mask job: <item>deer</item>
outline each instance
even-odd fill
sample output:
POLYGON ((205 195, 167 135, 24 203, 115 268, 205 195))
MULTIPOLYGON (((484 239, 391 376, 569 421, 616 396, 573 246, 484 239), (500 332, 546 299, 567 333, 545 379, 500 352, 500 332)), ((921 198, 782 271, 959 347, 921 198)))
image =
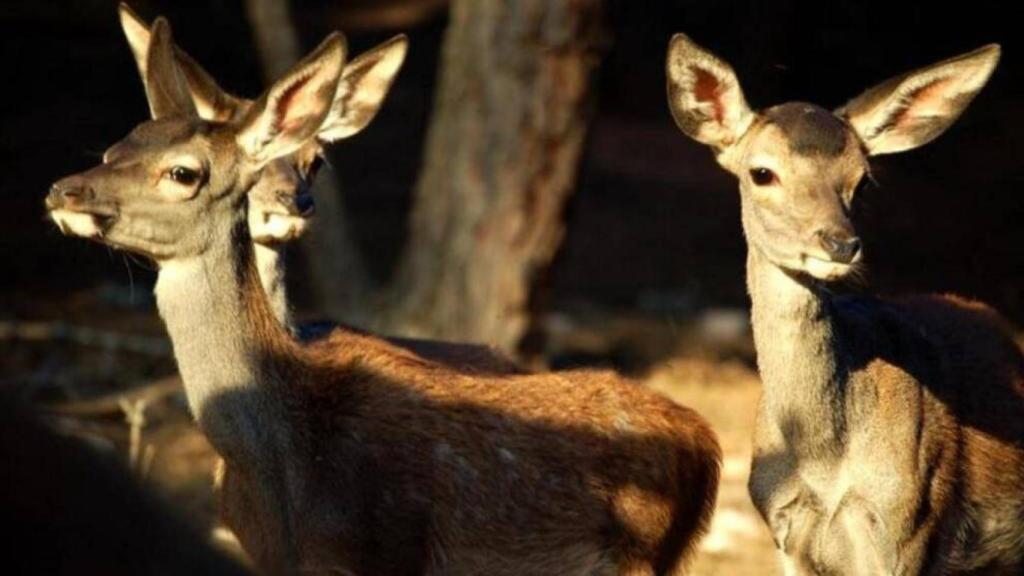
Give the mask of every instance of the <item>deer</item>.
POLYGON ((680 574, 707 527, 716 496, 721 452, 714 432, 699 414, 610 372, 592 370, 512 375, 475 374, 416 356, 372 335, 349 333, 344 346, 305 347, 277 320, 258 275, 248 218, 247 194, 270 163, 295 153, 315 138, 328 116, 344 69, 345 47, 335 32, 259 97, 240 123, 203 120, 176 59, 170 24, 158 17, 151 28, 146 74, 152 117, 106 151, 100 165, 57 181, 45 198, 48 215, 66 235, 85 238, 152 260, 158 268, 156 304, 170 336, 195 422, 225 462, 219 514, 260 569, 268 573, 425 574, 680 574))
MULTIPOLYGON (((260 179, 249 192, 249 223, 257 266, 263 286, 278 320, 303 340, 315 346, 334 346, 355 330, 352 326, 336 332, 337 322, 323 322, 300 324, 294 320, 287 292, 285 251, 287 244, 302 237, 315 215, 315 201, 310 187, 324 163, 325 147, 336 140, 353 136, 369 125, 378 112, 402 65, 408 49, 408 38, 398 34, 347 63, 329 115, 316 138, 290 156, 275 160, 264 169, 260 179)), ((228 92, 191 56, 176 44, 174 54, 200 117, 210 121, 240 123, 255 102, 228 92)), ((463 343, 435 343, 424 339, 388 336, 390 342, 414 354, 441 361, 464 370, 499 373, 521 373, 527 370, 516 361, 488 345, 463 343)), ((124 2, 118 8, 120 23, 143 83, 146 88, 150 25, 124 2)))
POLYGON ((668 102, 673 118, 683 134, 711 148, 719 164, 739 180, 743 228, 748 246, 746 273, 757 359, 764 388, 757 412, 749 494, 776 542, 786 574, 1024 574, 1024 359, 1004 320, 985 305, 954 296, 925 295, 891 298, 843 290, 843 281, 856 278, 863 265, 863 247, 852 220, 852 198, 872 180, 870 157, 913 149, 934 140, 952 124, 989 79, 1000 57, 999 45, 991 45, 887 80, 833 111, 810 103, 790 102, 755 112, 748 106, 732 66, 682 33, 670 40, 666 63, 668 102))

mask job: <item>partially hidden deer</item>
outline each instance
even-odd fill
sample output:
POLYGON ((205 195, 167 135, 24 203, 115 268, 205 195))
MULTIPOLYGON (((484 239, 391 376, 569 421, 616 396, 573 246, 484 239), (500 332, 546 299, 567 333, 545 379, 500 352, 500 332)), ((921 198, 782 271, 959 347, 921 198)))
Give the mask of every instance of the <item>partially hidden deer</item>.
POLYGON ((871 177, 869 157, 920 147, 943 133, 982 88, 997 64, 1001 49, 993 45, 899 76, 870 89, 835 111, 798 101, 755 111, 748 107, 734 72, 725 62, 680 33, 671 40, 667 60, 668 98, 672 114, 683 133, 712 148, 720 165, 739 179, 743 227, 748 244, 747 277, 758 363, 764 386, 757 417, 749 492, 775 539, 787 574, 1024 574, 1024 358, 1002 319, 985 305, 952 296, 920 296, 898 299, 843 293, 839 284, 862 267, 863 250, 850 216, 853 196, 871 177))
MULTIPOLYGON (((339 346, 354 330, 334 331, 338 324, 329 322, 301 324, 294 321, 286 286, 286 245, 303 236, 316 212, 311 186, 322 165, 326 146, 337 140, 355 135, 368 126, 379 110, 405 58, 409 40, 403 35, 399 35, 346 63, 328 118, 314 139, 293 154, 269 163, 249 192, 249 222, 257 266, 263 286, 277 318, 304 341, 316 346, 339 346)), ((200 117, 208 121, 240 123, 255 101, 226 92, 199 63, 176 44, 175 57, 200 117)), ((443 362, 451 366, 478 372, 507 373, 526 372, 524 367, 490 346, 479 344, 433 342, 421 339, 389 336, 388 341, 417 355, 443 362)), ((150 26, 125 3, 119 6, 120 22, 144 85, 146 81, 150 26)))
POLYGON ((341 347, 303 347, 278 321, 260 283, 247 216, 247 194, 267 165, 308 145, 328 117, 344 66, 345 45, 335 33, 261 96, 238 124, 202 120, 176 60, 169 23, 157 18, 152 28, 146 71, 152 118, 105 152, 102 165, 56 182, 45 200, 50 215, 63 231, 152 259, 159 267, 155 294, 198 425, 225 462, 220 514, 258 566, 271 573, 411 574, 679 574, 707 526, 716 495, 720 451, 714 434, 698 414, 606 371, 494 376, 463 372, 411 354, 373 336, 352 334, 341 347))

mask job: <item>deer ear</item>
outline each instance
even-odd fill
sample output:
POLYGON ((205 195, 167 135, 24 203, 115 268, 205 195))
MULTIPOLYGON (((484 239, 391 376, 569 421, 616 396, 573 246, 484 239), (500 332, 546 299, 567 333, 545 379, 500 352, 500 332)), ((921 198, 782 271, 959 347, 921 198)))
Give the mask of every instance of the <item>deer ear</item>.
POLYGON ((149 46, 151 34, 148 24, 125 3, 120 3, 118 10, 120 23, 136 63, 141 78, 145 81, 149 46))
POLYGON ((351 136, 364 129, 376 115, 396 76, 404 61, 407 52, 408 42, 406 35, 399 35, 363 54, 345 66, 330 112, 318 135, 319 139, 325 142, 331 142, 351 136))
POLYGON ((971 52, 891 79, 865 92, 838 110, 837 114, 846 118, 863 141, 871 155, 876 155, 900 152, 924 145, 939 136, 955 121, 986 83, 994 70, 1000 56, 1000 46, 992 44, 971 52))
POLYGON ((731 66, 695 43, 684 34, 675 34, 670 42, 666 64, 669 106, 676 123, 683 132, 698 141, 719 150, 727 148, 736 142, 748 129, 755 116, 746 103, 737 78, 731 66))
MULTIPOLYGON (((209 74, 181 48, 175 45, 174 52, 179 68, 184 76, 199 116, 205 120, 216 121, 228 121, 236 115, 241 107, 240 99, 222 90, 209 74)), ((148 52, 151 32, 149 27, 127 4, 123 3, 118 7, 121 24, 141 77, 145 83, 147 76, 148 52)))
POLYGON ((238 144, 250 159, 258 164, 263 165, 272 160, 292 153, 314 138, 328 115, 340 80, 346 48, 342 36, 334 32, 318 48, 296 65, 286 76, 275 83, 252 107, 244 119, 237 135, 238 144))
POLYGON ((161 17, 157 19, 152 28, 152 33, 147 51, 146 72, 144 83, 152 117, 156 119, 171 116, 199 117, 188 89, 186 81, 175 59, 171 28, 167 20, 161 17))

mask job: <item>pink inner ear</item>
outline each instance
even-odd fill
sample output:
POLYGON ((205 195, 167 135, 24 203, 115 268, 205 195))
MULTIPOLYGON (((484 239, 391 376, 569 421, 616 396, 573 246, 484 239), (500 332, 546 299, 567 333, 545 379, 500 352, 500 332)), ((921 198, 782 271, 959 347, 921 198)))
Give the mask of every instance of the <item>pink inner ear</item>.
POLYGON ((279 122, 279 131, 284 132, 291 132, 300 126, 315 104, 317 96, 315 90, 309 91, 302 90, 309 84, 313 77, 312 75, 296 82, 287 88, 278 100, 277 107, 279 122))
POLYGON ((955 81, 953 77, 944 77, 936 80, 919 88, 905 98, 907 105, 897 112, 891 120, 891 126, 899 126, 907 122, 912 122, 916 117, 937 115, 945 109, 948 101, 948 93, 955 81))
POLYGON ((692 66, 691 70, 694 74, 696 78, 693 91, 694 95, 698 102, 703 102, 710 103, 714 110, 713 115, 714 119, 717 123, 721 123, 724 118, 724 107, 720 97, 721 84, 717 78, 711 73, 706 70, 696 66, 692 66))

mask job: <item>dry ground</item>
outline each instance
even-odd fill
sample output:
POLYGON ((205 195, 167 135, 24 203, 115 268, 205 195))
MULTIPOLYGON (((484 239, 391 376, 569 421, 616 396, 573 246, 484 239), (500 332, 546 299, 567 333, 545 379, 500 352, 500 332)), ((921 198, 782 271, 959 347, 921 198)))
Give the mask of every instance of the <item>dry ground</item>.
POLYGON ((709 420, 719 436, 724 454, 722 474, 717 506, 710 533, 702 543, 700 553, 691 571, 694 576, 769 576, 780 573, 770 536, 750 501, 746 489, 751 457, 751 441, 755 409, 760 392, 760 383, 755 372, 734 360, 717 363, 695 359, 679 359, 670 361, 650 374, 644 383, 676 401, 696 409, 709 420))

